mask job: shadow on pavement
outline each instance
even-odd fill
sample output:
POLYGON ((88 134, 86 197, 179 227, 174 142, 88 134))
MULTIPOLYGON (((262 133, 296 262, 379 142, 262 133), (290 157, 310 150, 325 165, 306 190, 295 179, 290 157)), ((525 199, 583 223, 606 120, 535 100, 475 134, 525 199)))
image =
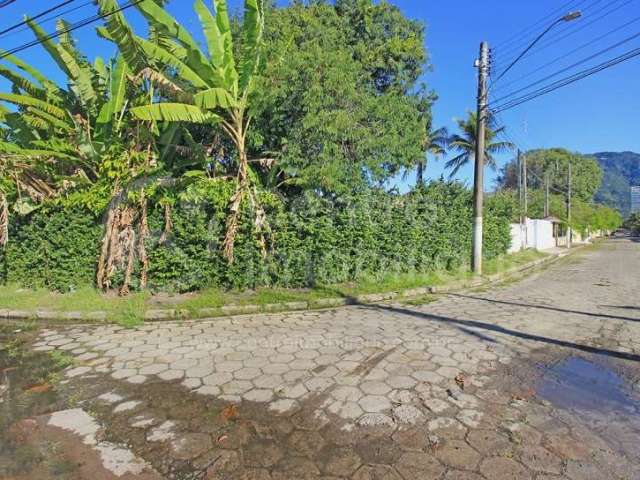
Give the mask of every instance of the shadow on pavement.
MULTIPOLYGON (((587 316, 625 321, 640 322, 640 319, 622 316, 599 313, 565 309, 557 307, 541 305, 504 301, 469 295, 451 293, 447 296, 449 296, 481 301, 505 305, 546 310, 563 313, 567 313, 587 316)), ((612 307, 616 309, 620 307, 612 307)))
POLYGON ((359 305, 369 308, 398 313, 430 321, 452 325, 465 333, 471 334, 490 341, 495 342, 496 340, 473 330, 478 329, 532 341, 539 342, 551 345, 565 347, 584 352, 638 362, 640 361, 640 355, 622 352, 585 345, 572 342, 514 330, 489 323, 473 320, 468 320, 456 319, 417 311, 406 308, 395 307, 387 305, 367 304, 360 303, 359 305))

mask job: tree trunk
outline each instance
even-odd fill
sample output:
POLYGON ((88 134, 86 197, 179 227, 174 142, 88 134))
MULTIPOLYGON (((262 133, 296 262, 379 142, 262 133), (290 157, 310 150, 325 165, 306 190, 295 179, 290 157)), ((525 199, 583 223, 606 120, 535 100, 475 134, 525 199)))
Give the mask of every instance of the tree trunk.
POLYGON ((149 233, 149 230, 147 214, 147 201, 145 195, 144 189, 141 190, 140 211, 139 227, 138 248, 138 255, 141 263, 140 284, 140 289, 145 289, 147 284, 148 276, 149 262, 145 244, 145 240, 149 233))
POLYGON ((426 160, 422 160, 417 163, 416 179, 416 185, 422 187, 424 184, 424 174, 426 167, 426 160))
POLYGON ((229 128, 231 136, 236 146, 238 154, 238 167, 236 191, 230 200, 229 209, 230 212, 227 220, 225 237, 223 245, 223 254, 229 263, 233 263, 235 241, 239 228, 240 219, 242 204, 246 194, 248 185, 248 159, 245 147, 245 137, 244 122, 241 114, 237 114, 234 128, 229 128))
POLYGON ((9 237, 8 227, 9 225, 9 216, 8 205, 6 197, 3 193, 0 193, 0 247, 4 247, 8 243, 9 237))

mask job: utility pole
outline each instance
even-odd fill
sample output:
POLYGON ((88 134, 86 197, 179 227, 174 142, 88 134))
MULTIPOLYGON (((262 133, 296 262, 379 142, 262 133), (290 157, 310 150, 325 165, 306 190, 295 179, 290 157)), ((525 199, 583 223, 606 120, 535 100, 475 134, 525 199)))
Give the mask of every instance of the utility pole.
POLYGON ((549 186, 550 180, 549 171, 545 172, 545 195, 544 214, 545 218, 550 216, 549 205, 549 186))
POLYGON ((571 224, 572 190, 572 165, 570 161, 568 167, 568 179, 567 202, 567 222, 568 226, 567 237, 567 247, 570 249, 572 246, 572 233, 571 224))
POLYGON ((517 151, 518 177, 518 185, 519 207, 520 238, 520 250, 525 250, 527 245, 526 232, 526 217, 524 216, 523 199, 523 171, 522 156, 520 148, 517 151))
POLYGON ((525 222, 528 216, 528 177, 527 162, 527 158, 526 154, 522 154, 523 174, 523 178, 524 210, 525 222))
POLYGON ((475 274, 482 274, 483 227, 483 210, 485 147, 486 126, 488 113, 488 97, 487 82, 489 70, 489 48, 487 42, 482 42, 480 48, 480 58, 475 62, 479 71, 478 78, 477 115, 477 133, 475 159, 473 222, 473 248, 472 269, 475 274))
POLYGON ((522 183, 522 167, 521 152, 518 148, 517 153, 517 166, 518 170, 517 175, 518 188, 519 210, 519 215, 521 227, 523 222, 523 206, 522 183))

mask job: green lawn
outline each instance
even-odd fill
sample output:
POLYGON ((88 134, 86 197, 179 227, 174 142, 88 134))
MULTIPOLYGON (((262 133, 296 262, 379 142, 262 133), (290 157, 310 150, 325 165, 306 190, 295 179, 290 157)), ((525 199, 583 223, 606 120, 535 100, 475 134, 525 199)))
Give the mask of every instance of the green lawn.
MULTIPOLYGON (((141 322, 146 309, 176 308, 196 313, 200 308, 215 308, 227 305, 263 305, 302 301, 311 301, 323 298, 348 297, 374 293, 385 293, 429 286, 441 286, 466 280, 473 277, 468 268, 463 268, 457 271, 439 271, 427 273, 387 274, 381 278, 364 278, 357 282, 306 289, 261 288, 254 291, 241 292, 227 291, 212 288, 186 295, 164 295, 153 297, 148 293, 134 293, 126 297, 103 294, 91 288, 84 288, 71 293, 52 293, 42 289, 30 290, 11 285, 0 286, 0 307, 15 310, 35 311, 39 309, 51 311, 75 311, 84 313, 98 311, 106 311, 108 319, 126 325, 134 325, 141 322)), ((547 256, 543 253, 531 250, 486 261, 484 267, 485 276, 506 271, 547 256)))

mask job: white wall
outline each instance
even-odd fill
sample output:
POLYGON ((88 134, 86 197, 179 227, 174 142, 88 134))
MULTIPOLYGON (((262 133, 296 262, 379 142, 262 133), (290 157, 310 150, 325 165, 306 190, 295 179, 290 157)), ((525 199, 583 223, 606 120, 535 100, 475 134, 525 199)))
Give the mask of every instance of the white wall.
POLYGON ((540 220, 526 219, 523 225, 517 224, 511 224, 511 234, 512 244, 509 253, 513 253, 525 249, 530 248, 540 250, 554 248, 556 245, 553 235, 553 223, 546 220, 540 220))
POLYGON ((511 246, 508 253, 513 253, 518 252, 522 250, 524 245, 524 227, 520 224, 511 224, 511 246))
POLYGON ((553 236, 553 223, 545 220, 532 220, 533 240, 533 245, 530 247, 540 250, 555 248, 555 240, 553 236))

